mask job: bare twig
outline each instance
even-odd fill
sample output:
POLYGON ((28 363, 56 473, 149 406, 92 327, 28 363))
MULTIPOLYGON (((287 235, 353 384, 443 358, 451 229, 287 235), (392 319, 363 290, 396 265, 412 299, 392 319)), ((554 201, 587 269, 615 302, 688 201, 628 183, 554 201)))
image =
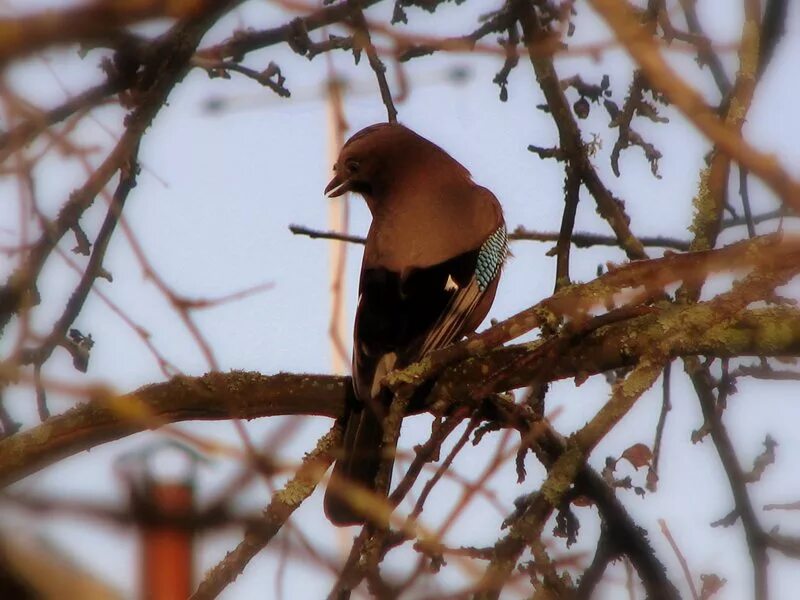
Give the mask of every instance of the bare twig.
POLYGON ((640 259, 648 257, 643 246, 630 230, 628 217, 625 213, 622 202, 615 198, 602 182, 590 161, 578 127, 562 89, 551 58, 545 58, 537 54, 533 49, 546 35, 533 7, 524 3, 519 3, 519 16, 523 31, 525 44, 529 51, 530 59, 540 86, 547 100, 549 109, 559 130, 560 146, 596 202, 600 214, 609 224, 616 235, 620 246, 631 259, 640 259))
MULTIPOLYGON (((782 168, 776 158, 756 149, 743 138, 738 130, 726 124, 715 115, 698 92, 688 84, 665 61, 657 45, 648 34, 641 29, 629 4, 623 0, 592 0, 592 4, 603 17, 643 70, 654 87, 662 91, 670 100, 698 129, 718 146, 719 150, 757 176, 788 206, 800 213, 800 184, 782 168)), ((750 34, 758 36, 757 30, 750 34)))
MULTIPOLYGON (((364 245, 365 237, 329 231, 316 230, 299 225, 290 225, 289 229, 293 234, 306 236, 315 239, 327 239, 336 240, 364 245)), ((618 241, 616 237, 586 232, 574 232, 570 237, 570 243, 579 248, 589 248, 595 246, 618 246, 618 241)), ((518 226, 508 234, 509 241, 557 242, 560 236, 559 232, 543 232, 526 229, 522 226, 518 226)), ((641 236, 640 240, 644 246, 661 247, 684 251, 689 250, 689 242, 674 238, 662 236, 641 236)))
POLYGON ((554 292, 571 283, 569 265, 571 241, 580 194, 580 180, 573 166, 569 164, 566 168, 566 176, 564 185, 565 203, 559 235, 556 247, 556 254, 557 260, 554 292))
POLYGON ((375 48, 372 43, 368 25, 364 17, 360 0, 347 0, 351 10, 351 16, 355 28, 354 39, 357 48, 362 49, 366 52, 369 64, 376 76, 381 97, 387 111, 387 121, 392 124, 397 122, 397 113, 388 84, 386 77, 386 67, 379 57, 375 48))

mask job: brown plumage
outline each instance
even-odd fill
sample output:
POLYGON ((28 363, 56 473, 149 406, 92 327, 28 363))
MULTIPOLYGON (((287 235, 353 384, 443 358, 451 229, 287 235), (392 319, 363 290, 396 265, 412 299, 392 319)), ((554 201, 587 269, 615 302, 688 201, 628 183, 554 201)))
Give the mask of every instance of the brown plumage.
MULTIPOLYGON (((503 214, 493 193, 473 182, 468 171, 439 147, 400 124, 381 123, 362 129, 345 143, 335 166, 335 176, 324 191, 334 197, 349 191, 363 195, 373 217, 363 255, 353 346, 353 379, 356 402, 346 409, 344 443, 331 475, 337 484, 354 483, 372 490, 381 458, 383 415, 391 399, 379 383, 389 371, 412 364, 426 354, 447 345, 475 330, 485 317, 493 301, 500 272, 507 252, 503 214)), ((325 511, 331 520, 339 526, 364 522, 340 493, 345 485, 332 485, 325 494, 325 511)))

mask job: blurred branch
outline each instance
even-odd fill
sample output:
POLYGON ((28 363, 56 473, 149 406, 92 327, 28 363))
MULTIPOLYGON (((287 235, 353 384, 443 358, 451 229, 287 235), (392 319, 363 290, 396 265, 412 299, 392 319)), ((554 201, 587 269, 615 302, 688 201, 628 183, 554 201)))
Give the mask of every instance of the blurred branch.
POLYGON ((5 161, 9 154, 22 147, 47 128, 62 121, 78 111, 87 111, 101 103, 107 97, 119 91, 124 87, 121 80, 116 79, 95 86, 69 99, 62 104, 49 110, 33 115, 27 120, 23 121, 9 130, 0 133, 0 163, 5 161))
POLYGON ((217 10, 220 5, 230 6, 234 2, 211 0, 128 0, 124 2, 111 2, 103 0, 96 1, 65 9, 43 11, 27 16, 0 20, 0 65, 4 65, 10 60, 58 44, 112 41, 122 28, 145 20, 160 17, 193 19, 217 10))
POLYGON ((138 507, 134 511, 128 506, 122 507, 109 503, 45 495, 3 491, 0 495, 0 506, 13 508, 35 516, 39 518, 53 516, 74 518, 84 520, 90 519, 105 524, 127 527, 139 527, 143 518, 150 519, 156 518, 166 526, 202 532, 219 530, 227 528, 244 528, 258 531, 264 528, 264 511, 238 511, 231 505, 235 503, 235 494, 226 495, 226 502, 212 505, 188 513, 159 511, 157 515, 150 514, 158 509, 152 506, 138 507))
POLYGON ((785 33, 789 2, 788 0, 767 0, 762 22, 758 72, 760 77, 770 62, 774 54, 775 50, 785 33))
MULTIPOLYGON (((568 44, 580 10, 574 4, 508 0, 465 35, 439 37, 406 31, 366 17, 378 0, 345 0, 323 7, 294 0, 279 0, 279 9, 301 15, 274 29, 236 29, 224 42, 197 50, 208 28, 240 0, 135 0, 116 2, 84 0, 84 5, 0 20, 0 67, 54 45, 82 43, 82 49, 102 48, 106 82, 44 108, 0 82, 9 130, 0 133, 0 162, 12 156, 3 173, 20 178, 20 245, 4 249, 19 263, 0 291, 0 333, 17 315, 21 340, 0 367, 0 387, 19 381, 33 389, 44 423, 21 432, 0 405, 0 485, 9 485, 67 456, 140 431, 159 429, 205 448, 213 445, 168 424, 186 420, 231 419, 238 426, 246 451, 231 450, 245 469, 206 516, 213 520, 250 476, 275 475, 271 449, 258 456, 238 419, 288 415, 340 416, 353 395, 350 379, 323 375, 218 373, 214 356, 191 312, 251 293, 246 291, 215 301, 194 300, 173 290, 120 215, 135 182, 141 137, 189 69, 204 68, 212 78, 236 72, 288 97, 282 71, 272 62, 263 72, 242 62, 255 50, 283 43, 307 59, 338 49, 367 54, 390 122, 397 116, 382 59, 398 62, 440 51, 470 52, 504 60, 495 80, 505 101, 509 75, 523 52, 528 55, 558 135, 557 148, 528 147, 533 153, 565 163, 565 189, 560 231, 530 231, 518 226, 509 239, 555 242, 556 290, 553 295, 488 329, 388 375, 381 384, 396 395, 383 437, 385 450, 394 450, 407 407, 435 415, 428 440, 414 449, 408 470, 388 498, 365 489, 340 492, 370 523, 358 537, 334 591, 343 598, 366 578, 369 591, 382 598, 414 592, 418 577, 454 556, 468 564, 472 584, 482 576, 473 559, 489 561, 478 597, 498 597, 505 586, 529 579, 536 597, 590 594, 612 560, 622 559, 636 571, 649 598, 678 598, 662 562, 617 496, 620 486, 588 467, 587 458, 674 358, 681 357, 699 398, 705 425, 728 478, 734 502, 728 521, 741 519, 754 570, 755 597, 767 598, 767 552, 770 548, 796 558, 799 540, 763 529, 747 488, 776 457, 769 435, 752 471, 743 469, 722 417, 737 376, 796 379, 800 373, 774 370, 767 358, 800 356, 800 311, 777 290, 800 274, 800 238, 789 236, 754 237, 756 222, 784 217, 791 206, 800 214, 800 184, 772 158, 744 142, 742 130, 758 81, 783 34, 789 2, 744 0, 745 18, 740 41, 717 45, 704 33, 693 1, 680 0, 688 31, 676 20, 682 14, 661 0, 649 0, 641 10, 622 0, 591 0, 615 35, 584 46, 568 44), (105 251, 116 229, 123 229, 144 273, 179 314, 214 371, 201 377, 177 377, 120 396, 108 389, 49 381, 42 366, 60 345, 84 368, 93 336, 70 331, 98 277, 105 277, 105 251), (591 102, 603 105, 619 133, 610 161, 617 176, 621 150, 638 144, 656 176, 660 151, 631 126, 636 116, 664 123, 659 104, 670 101, 715 144, 700 177, 689 241, 667 237, 636 237, 623 202, 612 193, 593 164, 600 139, 583 140, 591 102), (522 499, 506 521, 511 530, 488 549, 452 553, 442 541, 474 495, 515 455, 521 482, 529 450, 548 472, 541 490, 522 499), (574 377, 576 385, 600 372, 617 379, 610 398, 587 425, 565 440, 546 419, 544 390, 550 382, 574 377), (452 478, 463 486, 463 494, 438 531, 428 533, 418 518, 430 493, 468 441, 504 429, 502 441, 477 480, 452 478), (73 263, 81 278, 48 332, 38 336, 32 323, 52 302, 35 311, 53 251, 62 256, 71 231, 84 257, 73 263), (596 56, 622 44, 639 66, 620 110, 608 75, 559 79, 554 55, 596 56), (86 171, 84 183, 63 201, 55 220, 38 206, 33 169, 56 153, 79 160, 86 171), (603 528, 591 565, 576 554, 557 556, 544 531, 548 520, 556 514, 556 534, 575 542, 579 525, 571 508, 592 503, 603 528), (112 102, 127 111, 120 138, 104 158, 89 162, 95 148, 78 139, 79 128, 97 107, 112 102), (632 260, 583 285, 570 283, 571 248, 616 245, 632 260), (719 106, 707 106, 702 96, 670 68, 662 55, 674 48, 692 53, 709 70, 723 97, 719 106), (580 192, 584 185, 614 235, 574 232, 580 192), (746 173, 759 175, 784 202, 779 211, 752 215, 746 173), (387 552, 411 540, 417 553, 416 568, 400 585, 381 564, 387 552), (166 33, 150 39, 127 28, 161 16, 179 20, 166 33), (728 200, 730 161, 738 161, 744 218, 739 218, 728 200), (407 519, 395 508, 415 488, 425 467, 435 471, 407 519), (110 202, 98 232, 81 221, 99 193, 110 202), (720 230, 745 223, 751 239, 716 249, 720 230), (85 401, 56 417, 48 414, 46 397, 72 395, 85 401), (711 273, 723 273, 729 289, 699 302, 703 282, 711 273), (439 469, 429 466, 464 419, 471 421, 439 469), (738 51, 739 64, 733 84, 724 72, 723 52, 738 51), (648 260, 649 246, 693 251, 648 260), (728 357, 759 356, 759 366, 728 365, 728 357), (522 403, 502 393, 523 387, 530 390, 522 403), (514 345, 508 343, 538 328, 539 338, 514 345), (331 24, 347 36, 312 33, 331 24), (722 359, 721 378, 713 377, 714 359, 722 359), (534 558, 529 565, 517 565, 528 548, 534 558), (571 573, 583 571, 584 579, 574 589, 571 573), (29 152, 26 147, 40 135, 48 137, 29 152), (675 302, 669 295, 677 283, 682 286, 675 302), (25 223, 37 220, 35 234, 25 223)), ((277 534, 325 475, 340 433, 335 424, 281 492, 273 493, 262 519, 247 518, 244 540, 205 577, 194 598, 215 598, 277 534)), ((669 398, 667 378, 650 466, 656 475, 669 398)), ((393 22, 406 19, 405 6, 435 11, 443 0, 396 0, 393 22)), ((361 244, 361 237, 290 226, 292 233, 361 244)), ((306 541, 308 555, 333 571, 335 567, 306 541)), ((388 490, 389 464, 385 460, 378 478, 388 490)), ((148 333, 127 318, 147 344, 148 333)), ((397 68, 403 97, 406 75, 397 68)), ((276 448, 289 438, 270 438, 276 448)))
POLYGON ((13 526, 0 528, 0 590, 6 600, 51 600, 65 598, 79 598, 87 600, 125 600, 126 594, 99 578, 97 574, 76 563, 68 548, 56 543, 50 539, 36 536, 25 528, 18 528, 13 526))
MULTIPOLYGON (((229 0, 224 3, 186 0, 170 3, 159 0, 133 0, 124 4, 99 1, 90 5, 51 14, 0 21, 0 34, 4 25, 11 30, 28 26, 31 19, 54 29, 48 33, 62 42, 65 35, 71 40, 82 40, 83 30, 79 27, 70 30, 71 23, 83 19, 94 11, 109 13, 109 17, 85 25, 116 48, 120 43, 108 81, 89 89, 66 101, 60 106, 33 116, 0 135, 0 162, 6 159, 9 153, 23 146, 48 127, 63 120, 76 112, 91 109, 109 96, 132 87, 145 76, 134 76, 140 60, 147 64, 164 62, 178 37, 167 34, 164 39, 147 43, 138 56, 124 43, 131 37, 114 25, 121 19, 127 24, 132 19, 143 19, 150 10, 153 16, 162 15, 168 9, 168 16, 185 16, 205 13, 204 5, 216 8, 236 5, 240 0, 229 0)), ((338 47, 344 47, 340 43, 317 49, 308 37, 308 32, 342 20, 348 12, 347 2, 331 7, 325 7, 305 17, 300 17, 280 27, 260 32, 236 32, 227 42, 198 51, 195 59, 204 65, 209 61, 224 62, 223 58, 233 56, 237 62, 249 51, 286 42, 297 51, 310 57, 315 53, 338 47)), ((234 69, 273 88, 278 94, 285 95, 285 88, 273 81, 269 72, 266 76, 241 66, 234 69)), ((0 42, 0 59, 5 45, 8 53, 17 54, 32 50, 12 47, 19 40, 8 38, 0 42)), ((46 39, 38 40, 30 39, 25 42, 28 46, 45 43, 46 39)), ((365 8, 379 0, 363 2, 365 8)))
MULTIPOLYGON (((690 33, 702 42, 697 44, 698 58, 699 63, 708 67, 721 94, 725 95, 729 93, 731 85, 719 55, 713 49, 709 39, 704 32, 696 11, 696 2, 692 0, 679 0, 690 33)), ((668 35, 668 11, 664 8, 659 18, 666 35, 668 35)))
POLYGON ((671 533, 666 521, 660 518, 658 521, 662 533, 671 547, 679 563, 685 579, 690 590, 693 600, 700 600, 689 565, 671 533))
POLYGON ((120 179, 103 223, 92 247, 92 253, 80 281, 73 292, 63 312, 44 341, 36 349, 23 352, 19 359, 19 364, 33 364, 39 367, 49 358, 55 348, 64 341, 68 330, 80 312, 96 279, 102 274, 106 250, 123 209, 126 200, 130 192, 136 184, 136 178, 139 168, 137 159, 139 140, 135 139, 129 151, 128 162, 120 166, 120 179))
POLYGON ((334 460, 332 450, 340 445, 341 429, 335 424, 326 435, 319 439, 314 449, 306 455, 296 473, 282 489, 273 495, 264 512, 262 522, 248 527, 244 538, 234 550, 226 554, 225 558, 205 574, 203 580, 190 600, 211 600, 219 595, 227 585, 234 581, 242 572, 252 558, 270 542, 303 501, 311 495, 334 460))
MULTIPOLYGON (((694 235, 691 245, 691 250, 705 250, 715 246, 720 229, 724 208, 728 200, 728 190, 731 156, 720 148, 719 144, 715 144, 708 167, 701 171, 698 191, 694 201, 695 213, 690 229, 694 235)), ((758 3, 747 0, 745 4, 745 19, 742 34, 742 43, 739 53, 739 69, 734 83, 729 95, 725 98, 724 125, 730 132, 740 135, 753 98, 757 81, 755 70, 759 54, 759 23, 760 17, 758 3)), ((692 282, 687 282, 682 293, 695 299, 699 293, 699 286, 692 282)))
POLYGON ((138 81, 142 88, 137 90, 136 106, 126 119, 126 128, 119 141, 103 162, 89 177, 83 186, 73 192, 68 201, 63 205, 55 222, 45 228, 40 238, 28 253, 26 258, 0 289, 0 333, 4 329, 11 317, 26 305, 35 305, 38 301, 35 287, 39 274, 53 249, 64 234, 76 226, 81 216, 115 173, 126 166, 131 167, 134 163, 140 140, 156 115, 164 105, 172 89, 188 72, 192 55, 206 31, 236 0, 229 0, 225 2, 209 2, 211 8, 198 12, 198 16, 179 23, 155 43, 159 51, 153 53, 159 59, 147 66, 138 81))

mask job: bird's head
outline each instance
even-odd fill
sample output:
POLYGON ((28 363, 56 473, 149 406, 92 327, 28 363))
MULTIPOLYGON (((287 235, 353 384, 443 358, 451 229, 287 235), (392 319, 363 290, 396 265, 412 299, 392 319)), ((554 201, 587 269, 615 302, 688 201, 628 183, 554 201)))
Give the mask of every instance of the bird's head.
POLYGON ((370 196, 377 181, 386 170, 393 156, 397 154, 397 145, 403 137, 416 135, 401 125, 380 123, 368 127, 356 133, 345 143, 333 168, 334 176, 325 189, 325 193, 330 197, 336 197, 350 191, 370 196))
POLYGON ((348 192, 354 192, 363 195, 372 209, 373 203, 389 192, 390 186, 406 181, 421 169, 431 169, 443 174, 452 173, 469 178, 468 172, 439 147, 402 125, 393 123, 379 123, 358 131, 344 144, 334 167, 334 176, 325 189, 325 194, 333 198, 348 192), (445 169, 440 169, 445 162, 445 169))
POLYGON ((348 148, 347 150, 343 149, 333 168, 335 174, 324 190, 327 196, 332 198, 340 196, 348 192, 364 193, 369 194, 372 190, 372 179, 371 174, 374 170, 375 157, 370 153, 359 153, 357 148, 348 148))

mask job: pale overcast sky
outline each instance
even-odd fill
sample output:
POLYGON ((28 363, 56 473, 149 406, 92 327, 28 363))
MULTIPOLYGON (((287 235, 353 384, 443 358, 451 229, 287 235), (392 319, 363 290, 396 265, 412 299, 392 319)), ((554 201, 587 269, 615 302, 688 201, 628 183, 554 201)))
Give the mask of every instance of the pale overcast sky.
MULTIPOLYGON (((275 283, 272 290, 196 314, 221 369, 326 373, 331 369, 328 339, 328 242, 291 235, 289 223, 326 230, 327 206, 322 191, 329 176, 325 103, 318 93, 326 72, 323 56, 310 62, 281 46, 250 54, 246 64, 262 69, 271 60, 280 64, 295 99, 282 100, 243 77, 211 80, 197 69, 178 87, 144 138, 141 154, 143 171, 126 207, 127 220, 159 274, 178 291, 191 297, 214 298, 267 281, 275 283), (208 99, 233 98, 238 109, 211 115, 203 109, 208 99)), ((558 231, 562 209, 563 167, 527 152, 527 145, 551 146, 558 140, 550 117, 535 108, 543 100, 528 62, 522 59, 509 80, 509 102, 501 103, 492 79, 502 63, 499 57, 438 55, 407 63, 409 81, 423 81, 398 108, 400 121, 446 149, 502 200, 508 225, 558 231), (455 66, 468 68, 469 80, 457 86, 442 76, 455 66)), ((657 519, 665 518, 696 576, 713 572, 728 579, 724 598, 749 598, 751 569, 740 527, 710 529, 708 524, 728 513, 733 504, 716 454, 709 442, 692 446, 688 436, 703 420, 678 362, 673 370, 673 409, 665 436, 660 490, 642 500, 631 491, 618 493, 687 594, 675 557, 659 531, 657 519)), ((664 152, 657 181, 638 148, 624 152, 620 179, 611 174, 608 157, 616 138, 603 108, 595 105, 583 126, 586 138, 595 133, 603 143, 594 161, 610 188, 625 201, 635 234, 667 234, 687 239, 693 198, 707 144, 674 110, 664 110, 673 122, 667 128, 638 119, 635 127, 664 152)), ((800 449, 796 426, 800 419, 795 385, 743 381, 725 417, 743 464, 750 465, 768 431, 780 442, 777 465, 751 491, 756 505, 800 499, 800 480, 790 466, 800 449)), ((209 368, 199 348, 161 294, 148 282, 121 231, 114 238, 105 264, 115 281, 96 284, 153 334, 153 343, 186 374, 199 375, 209 368)), ((76 375, 66 354, 58 351, 45 369, 48 377, 109 384, 120 392, 165 379, 154 359, 132 331, 94 295, 74 325, 96 339, 87 376, 76 375)), ((776 153, 790 172, 800 175, 797 62, 800 55, 800 9, 792 2, 789 29, 759 90, 745 130, 752 143, 776 153)), ((129 530, 72 518, 29 518, 5 510, 0 523, 15 530, 41 533, 69 552, 77 562, 134 597, 137 586, 137 540, 129 530)), ((15 489, 67 498, 120 503, 126 496, 112 469, 117 457, 163 438, 149 432, 107 444, 54 465, 18 484, 15 489)), ((505 318, 551 293, 556 262, 545 255, 549 244, 516 243, 490 317, 505 318)), ((63 94, 52 72, 72 94, 100 78, 91 55, 82 61, 73 51, 47 52, 49 69, 36 59, 14 66, 7 82, 45 105, 56 105, 63 94)), ((516 486, 513 464, 507 464, 489 484, 507 510, 501 515, 481 499, 463 514, 448 543, 482 546, 493 543, 515 496, 533 490, 544 472, 531 457, 527 483, 516 486)), ((600 375, 576 388, 571 381, 557 383, 548 397, 548 410, 563 409, 555 424, 565 434, 582 425, 606 401, 610 387, 600 375)), ((591 456, 594 467, 636 442, 651 443, 661 400, 658 383, 591 456)), ((352 132, 386 117, 366 61, 355 67, 349 53, 333 54, 336 70, 372 92, 346 97, 346 115, 352 132)), ((438 35, 465 33, 497 2, 470 2, 463 6, 443 5, 435 16, 409 8, 410 29, 438 35)), ((560 75, 609 73, 615 100, 621 103, 629 83, 630 63, 622 51, 608 51, 597 65, 587 58, 559 58, 556 63, 560 75)), ((319 489, 292 519, 331 558, 344 550, 352 531, 338 532, 323 519, 319 489)), ((279 543, 256 558, 223 598, 269 598, 274 591, 279 543)), ((84 176, 80 166, 52 158, 38 188, 43 209, 52 215, 84 176)), ((321 567, 298 559, 289 563, 284 586, 287 599, 327 595, 332 579, 321 567)), ((237 26, 266 28, 289 20, 269 2, 248 2, 211 32, 206 42, 221 40, 237 26)), ((741 13, 735 1, 700 2, 701 16, 714 39, 725 44, 739 39, 741 13)), ((42 331, 59 311, 77 276, 58 265, 46 275, 45 304, 35 316, 42 331)), ((105 129, 120 132, 120 110, 105 107, 79 128, 79 141, 108 148, 111 139, 105 129)), ((199 538, 197 573, 202 574, 240 540, 241 532, 232 529, 199 538)), ((237 473, 237 462, 213 456, 199 471, 199 497, 208 499, 237 473)), ((330 427, 330 420, 307 417, 280 456, 297 460, 330 427)), ((574 250, 572 278, 589 281, 600 263, 625 260, 619 249, 574 250)), ((771 569, 776 599, 800 585, 796 566, 774 555, 771 569)), ((424 510, 426 522, 435 523, 450 510, 457 488, 444 482, 424 510)), ((454 467, 470 476, 481 459, 490 455, 501 436, 493 433, 477 448, 467 448, 454 467)), ((707 72, 699 72, 688 54, 675 52, 670 59, 715 102, 714 85, 707 72)), ((9 410, 30 424, 36 417, 30 388, 15 388, 5 395, 9 410)), ((179 428, 232 444, 240 443, 231 423, 180 424, 179 428)), ((581 3, 575 43, 606 39, 610 35, 581 3)), ((593 201, 584 191, 575 229, 609 233, 607 225, 596 217, 593 201)), ((408 418, 400 443, 406 449, 428 436, 430 417, 408 418)), ((361 247, 349 249, 347 315, 352 321, 361 247)), ((2 180, 1 220, 14 224, 17 188, 13 180, 2 180)), ((240 508, 258 510, 267 503, 267 489, 258 482, 240 492, 240 508)), ((286 425, 286 418, 249 422, 246 427, 257 442, 286 425)), ((351 199, 351 232, 365 234, 369 216, 360 199, 351 199)), ((580 549, 592 550, 598 525, 583 508, 580 549)), ((408 572, 414 554, 406 548, 393 552, 386 564, 399 573, 408 572)), ((756 211, 774 207, 774 201, 754 179, 750 190, 756 211)), ((766 513, 765 526, 780 522, 787 534, 800 525, 785 514, 766 513)), ((83 220, 88 230, 102 218, 106 206, 99 200, 83 220)), ((453 566, 444 570, 447 584, 463 583, 463 573, 453 566)), ((391 2, 369 11, 374 20, 388 20, 391 2)), ((727 54, 726 66, 734 74, 736 53, 727 54)), ((620 582, 625 570, 618 566, 610 571, 620 582)), ((53 396, 53 410, 70 406, 53 396)), ((4 243, 15 234, 2 229, 4 243)), ((642 483, 644 471, 631 475, 642 483)))

